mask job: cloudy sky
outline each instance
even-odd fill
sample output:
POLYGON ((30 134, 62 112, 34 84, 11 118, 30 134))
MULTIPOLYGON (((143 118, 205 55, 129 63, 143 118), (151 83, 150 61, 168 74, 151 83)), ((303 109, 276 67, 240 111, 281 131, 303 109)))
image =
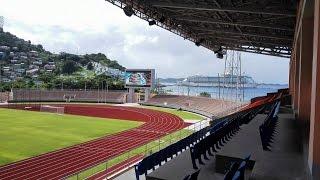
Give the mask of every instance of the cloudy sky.
MULTIPOLYGON (((35 44, 42 44, 46 50, 57 53, 64 51, 65 52, 80 54, 101 52, 128 68, 155 68, 159 77, 185 77, 189 75, 216 75, 223 72, 224 66, 223 60, 217 59, 212 52, 202 47, 198 47, 186 40, 167 31, 155 26, 150 27, 146 22, 136 17, 130 17, 125 16, 122 10, 103 0, 0 0, 0 15, 5 17, 5 25, 4 30, 10 32, 35 44)), ((288 83, 288 59, 260 55, 247 53, 242 53, 243 72, 252 76, 257 82, 274 83, 288 83)))

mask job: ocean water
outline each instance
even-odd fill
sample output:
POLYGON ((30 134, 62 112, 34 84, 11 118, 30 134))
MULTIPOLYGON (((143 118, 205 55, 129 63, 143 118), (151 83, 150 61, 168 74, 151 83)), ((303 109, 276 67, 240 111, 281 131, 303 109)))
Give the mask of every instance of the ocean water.
POLYGON ((211 96, 212 98, 229 100, 238 101, 250 101, 250 99, 259 96, 263 96, 267 94, 268 93, 275 92, 279 89, 288 88, 288 85, 259 85, 255 88, 245 88, 242 90, 238 90, 238 91, 234 88, 229 88, 207 87, 191 87, 172 85, 167 84, 167 86, 163 88, 167 93, 177 95, 186 95, 197 96, 202 92, 208 92, 211 96))

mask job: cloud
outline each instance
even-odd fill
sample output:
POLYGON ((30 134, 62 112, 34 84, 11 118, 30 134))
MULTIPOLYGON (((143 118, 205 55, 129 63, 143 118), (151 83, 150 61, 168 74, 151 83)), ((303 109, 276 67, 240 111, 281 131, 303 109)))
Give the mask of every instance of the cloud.
MULTIPOLYGON (((56 1, 32 0, 25 1, 17 0, 2 0, 0 10, 0 14, 5 17, 5 30, 13 33, 20 37, 38 44, 42 44, 46 49, 57 53, 62 51, 81 54, 88 53, 96 53, 100 52, 104 53, 110 58, 118 61, 127 68, 155 68, 159 77, 184 77, 195 74, 204 75, 216 75, 223 72, 224 65, 224 61, 216 58, 212 52, 202 47, 197 47, 193 43, 165 30, 155 26, 148 26, 148 23, 136 17, 130 17, 125 16, 122 10, 102 0, 54 0, 56 1)), ((259 82, 288 83, 288 59, 246 53, 242 53, 243 67, 243 71, 250 75, 259 82)))

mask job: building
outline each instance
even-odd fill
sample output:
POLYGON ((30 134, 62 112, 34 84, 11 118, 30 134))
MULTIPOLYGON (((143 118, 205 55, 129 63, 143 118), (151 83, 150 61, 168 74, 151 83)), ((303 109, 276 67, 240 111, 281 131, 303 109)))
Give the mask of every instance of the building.
POLYGON ((2 78, 2 80, 1 78, 2 82, 8 83, 12 81, 11 80, 7 78, 2 78))
POLYGON ((5 57, 5 53, 4 52, 0 52, 0 60, 4 58, 5 57))
POLYGON ((32 75, 33 76, 37 74, 39 70, 38 68, 34 68, 36 69, 31 69, 26 71, 27 76, 28 75, 32 75))
POLYGON ((27 54, 29 54, 29 56, 34 57, 38 57, 38 52, 36 51, 31 51, 27 54))
POLYGON ((46 64, 45 66, 44 64, 44 69, 48 71, 49 69, 51 71, 55 69, 57 67, 53 64, 46 64))
POLYGON ((0 46, 0 50, 2 50, 6 51, 10 50, 10 47, 6 46, 0 46))
POLYGON ((42 60, 36 60, 38 61, 33 61, 32 64, 35 65, 42 65, 42 60))

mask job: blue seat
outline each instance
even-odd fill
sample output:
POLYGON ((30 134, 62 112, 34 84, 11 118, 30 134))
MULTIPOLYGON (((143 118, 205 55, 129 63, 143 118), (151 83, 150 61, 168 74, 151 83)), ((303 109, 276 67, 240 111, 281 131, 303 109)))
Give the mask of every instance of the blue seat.
POLYGON ((227 172, 224 177, 224 180, 231 180, 235 174, 238 169, 239 165, 239 163, 237 162, 233 162, 230 167, 230 168, 227 172))
POLYGON ((242 161, 240 165, 239 166, 238 170, 240 173, 240 179, 243 180, 244 180, 245 168, 246 170, 247 162, 246 161, 242 161))
POLYGON ((237 171, 234 175, 231 180, 241 180, 241 175, 239 171, 237 171))
POLYGON ((245 170, 249 162, 251 155, 249 155, 243 160, 239 162, 234 162, 230 167, 230 168, 226 174, 224 178, 224 180, 231 180, 235 179, 240 180, 244 180, 245 170))
POLYGON ((259 129, 263 150, 270 151, 271 145, 271 144, 273 141, 275 130, 275 129, 277 125, 277 118, 278 120, 277 114, 279 109, 280 103, 281 102, 276 102, 269 107, 271 107, 268 115, 264 122, 260 125, 259 129))

